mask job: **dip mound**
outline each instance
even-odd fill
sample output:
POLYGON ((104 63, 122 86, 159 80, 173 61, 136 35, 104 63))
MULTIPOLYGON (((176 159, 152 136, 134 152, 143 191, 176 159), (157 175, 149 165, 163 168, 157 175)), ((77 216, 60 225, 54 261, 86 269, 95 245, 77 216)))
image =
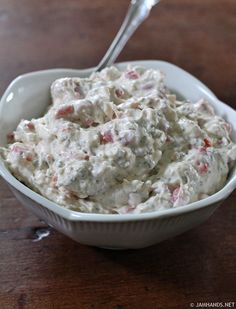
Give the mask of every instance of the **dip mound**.
POLYGON ((185 205, 209 196, 222 188, 226 181, 228 173, 236 158, 236 146, 230 138, 231 125, 215 114, 212 106, 202 99, 197 102, 180 101, 164 86, 163 75, 160 71, 138 67, 128 67, 124 73, 112 66, 92 75, 88 78, 63 78, 55 81, 51 87, 52 103, 42 118, 29 120, 22 120, 14 132, 8 134, 9 142, 6 148, 1 148, 1 154, 12 173, 21 181, 37 192, 61 205, 81 212, 100 213, 141 213, 185 205))

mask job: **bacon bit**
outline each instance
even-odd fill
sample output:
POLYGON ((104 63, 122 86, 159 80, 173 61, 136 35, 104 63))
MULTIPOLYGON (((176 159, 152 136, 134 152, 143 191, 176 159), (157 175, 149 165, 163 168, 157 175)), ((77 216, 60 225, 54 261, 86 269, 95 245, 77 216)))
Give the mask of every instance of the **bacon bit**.
POLYGON ((120 88, 119 88, 115 90, 115 95, 119 98, 123 96, 124 94, 124 90, 120 88))
POLYGON ((59 118, 64 118, 62 117, 69 115, 67 114, 72 114, 74 111, 74 107, 71 105, 67 106, 65 106, 61 108, 57 111, 56 116, 57 120, 59 118))
POLYGON ((126 78, 132 80, 138 79, 139 77, 139 75, 136 71, 132 70, 127 72, 126 71, 125 76, 126 78))
POLYGON ((207 148, 212 146, 212 144, 208 138, 204 138, 204 145, 205 143, 204 147, 207 148))
POLYGON ((31 122, 29 122, 25 125, 29 128, 28 129, 32 131, 35 130, 35 127, 33 123, 31 122))
POLYGON ((105 133, 100 135, 100 142, 101 144, 105 144, 108 143, 113 142, 113 137, 111 133, 112 132, 105 132, 105 133))
POLYGON ((8 143, 13 143, 15 140, 15 136, 14 132, 9 133, 7 135, 7 139, 8 143))

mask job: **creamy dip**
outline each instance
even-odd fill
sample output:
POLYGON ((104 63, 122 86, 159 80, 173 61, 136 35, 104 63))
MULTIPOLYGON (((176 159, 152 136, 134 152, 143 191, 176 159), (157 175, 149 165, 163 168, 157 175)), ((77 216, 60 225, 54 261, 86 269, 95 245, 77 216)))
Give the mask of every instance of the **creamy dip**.
POLYGON ((52 102, 43 118, 21 121, 14 132, 8 135, 9 142, 7 147, 1 149, 2 156, 15 177, 47 198, 65 207, 82 212, 97 213, 139 213, 178 207, 204 198, 218 191, 224 186, 230 169, 234 164, 236 157, 236 146, 230 138, 231 125, 222 118, 216 115, 212 106, 203 99, 193 103, 179 100, 165 88, 161 71, 139 67, 129 67, 123 72, 112 66, 92 75, 88 78, 64 78, 56 80, 51 87, 52 102))

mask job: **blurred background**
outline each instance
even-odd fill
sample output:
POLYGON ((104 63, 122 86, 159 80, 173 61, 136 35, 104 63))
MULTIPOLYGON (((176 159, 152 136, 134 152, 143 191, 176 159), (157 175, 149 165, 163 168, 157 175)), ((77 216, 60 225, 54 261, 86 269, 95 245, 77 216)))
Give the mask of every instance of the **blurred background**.
MULTIPOLYGON (((0 0, 0 91, 2 91, 14 77, 22 73, 30 71, 56 67, 86 68, 96 65, 105 53, 122 22, 129 4, 129 0, 66 0, 49 0, 0 0)), ((204 82, 223 100, 232 105, 232 97, 236 99, 233 82, 236 72, 236 0, 163 0, 160 4, 154 7, 149 17, 136 32, 123 51, 118 60, 155 59, 165 60, 174 63, 195 75, 204 82), (222 79, 222 71, 227 71, 226 78, 222 79)))

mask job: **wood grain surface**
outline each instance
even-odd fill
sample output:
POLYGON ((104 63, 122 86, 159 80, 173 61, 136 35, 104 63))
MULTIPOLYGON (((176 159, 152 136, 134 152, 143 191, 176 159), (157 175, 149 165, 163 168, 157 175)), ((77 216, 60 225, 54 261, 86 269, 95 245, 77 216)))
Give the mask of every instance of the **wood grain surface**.
MULTIPOLYGON (((190 303, 205 302, 236 302, 236 193, 232 194, 206 223, 191 231, 147 249, 122 251, 109 251, 80 245, 54 230, 48 229, 46 225, 22 207, 2 180, 0 184, 0 309, 95 308, 170 308, 177 309, 190 308, 190 303), (49 236, 39 240, 38 236, 42 232, 50 232, 49 236)), ((0 0, 0 92, 2 93, 11 80, 18 75, 25 72, 47 68, 62 67, 84 68, 96 65, 104 54, 121 23, 128 5, 128 0, 49 0, 0 0)), ((118 60, 159 59, 168 61, 178 65, 196 76, 210 87, 221 100, 236 108, 236 0, 164 0, 153 10, 149 18, 136 32, 120 56, 118 60)))

